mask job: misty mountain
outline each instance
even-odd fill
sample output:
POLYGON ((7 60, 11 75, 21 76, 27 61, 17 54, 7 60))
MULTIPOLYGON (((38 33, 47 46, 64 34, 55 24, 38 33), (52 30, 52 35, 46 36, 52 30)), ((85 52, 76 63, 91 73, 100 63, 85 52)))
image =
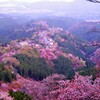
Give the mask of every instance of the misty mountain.
MULTIPOLYGON (((70 17, 64 17, 54 16, 50 16, 52 17, 42 18, 42 20, 46 21, 49 26, 54 27, 58 27, 62 28, 66 30, 72 26, 82 22, 84 22, 84 20, 72 18, 70 17)), ((41 18, 40 19, 41 21, 41 18)))
POLYGON ((87 41, 88 42, 92 42, 96 41, 99 42, 100 40, 100 22, 82 22, 84 23, 80 23, 72 26, 67 30, 69 31, 75 35, 77 37, 81 39, 79 40, 87 41))
POLYGON ((37 26, 36 24, 32 24, 32 23, 37 22, 40 20, 42 20, 47 23, 50 27, 60 27, 65 29, 66 30, 72 26, 83 21, 84 20, 78 20, 73 18, 63 17, 54 17, 56 16, 52 17, 46 17, 46 18, 44 17, 40 18, 42 17, 35 18, 32 20, 31 21, 32 17, 27 17, 29 16, 22 17, 22 15, 18 15, 10 16, 12 15, 6 16, 8 15, 2 15, 2 20, 1 18, 2 25, 0 26, 1 28, 0 27, 1 37, 2 37, 0 40, 1 42, 2 40, 4 44, 4 41, 7 42, 12 40, 19 39, 32 36, 33 33, 31 31, 30 33, 25 31, 29 29, 27 28, 34 28, 34 30, 37 26), (2 39, 3 38, 3 40, 2 39))

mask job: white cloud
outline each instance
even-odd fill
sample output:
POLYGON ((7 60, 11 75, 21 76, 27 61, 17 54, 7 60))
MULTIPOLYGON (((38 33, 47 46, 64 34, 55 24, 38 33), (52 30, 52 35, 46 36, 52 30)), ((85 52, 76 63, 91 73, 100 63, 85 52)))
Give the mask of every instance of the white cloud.
POLYGON ((16 5, 8 4, 4 4, 0 5, 0 7, 14 7, 16 5))
MULTIPOLYGON (((75 0, 0 0, 0 12, 4 12, 2 13, 6 12, 10 12, 8 13, 13 12, 23 12, 21 13, 28 12, 33 12, 38 13, 39 12, 39 14, 41 9, 41 13, 42 12, 46 13, 45 12, 51 13, 53 11, 49 10, 44 10, 45 6, 42 10, 40 6, 40 9, 38 10, 37 8, 39 7, 34 8, 36 7, 33 8, 36 10, 30 9, 32 8, 26 5, 24 5, 28 3, 41 2, 45 1, 48 2, 46 1, 51 2, 56 2, 54 1, 59 2, 63 2, 64 1, 71 2, 75 0)), ((62 12, 61 14, 63 14, 62 12)))
POLYGON ((0 0, 0 3, 5 2, 13 2, 15 0, 0 0))
POLYGON ((2 2, 15 2, 13 1, 18 2, 39 2, 44 1, 55 2, 55 1, 62 2, 62 1, 69 2, 73 2, 75 0, 0 0, 0 4, 2 2))
POLYGON ((69 2, 73 2, 75 0, 16 0, 14 1, 21 2, 37 2, 46 1, 55 2, 53 1, 63 2, 61 1, 69 2))

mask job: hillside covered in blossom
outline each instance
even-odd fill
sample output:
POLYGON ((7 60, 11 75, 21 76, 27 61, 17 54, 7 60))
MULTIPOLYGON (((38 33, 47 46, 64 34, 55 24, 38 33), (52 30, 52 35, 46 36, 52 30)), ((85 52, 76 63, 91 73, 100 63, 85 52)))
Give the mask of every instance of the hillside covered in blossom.
POLYGON ((8 30, 7 35, 5 35, 1 34, 2 38, 0 36, 0 93, 0 100, 100 100, 100 43, 99 39, 100 35, 100 23, 98 22, 86 22, 78 20, 77 23, 69 22, 71 24, 66 23, 66 28, 63 24, 64 21, 60 20, 59 16, 55 21, 51 18, 52 19, 44 19, 32 20, 22 24, 22 25, 15 24, 14 28, 12 30, 8 30), (61 23, 62 21, 62 25, 61 27, 61 23))
POLYGON ((100 8, 100 0, 0 0, 0 100, 100 100, 100 8))

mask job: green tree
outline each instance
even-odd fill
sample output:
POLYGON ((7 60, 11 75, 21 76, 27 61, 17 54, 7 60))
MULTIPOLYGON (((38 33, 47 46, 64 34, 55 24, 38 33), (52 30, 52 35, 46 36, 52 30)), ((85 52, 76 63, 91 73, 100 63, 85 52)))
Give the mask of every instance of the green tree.
POLYGON ((25 55, 21 54, 14 56, 20 61, 20 65, 18 67, 18 72, 21 76, 25 77, 29 77, 37 80, 43 80, 41 79, 45 78, 51 74, 52 74, 52 69, 49 67, 44 58, 39 58, 29 57, 25 55))
POLYGON ((60 56, 56 59, 52 61, 54 62, 55 73, 63 74, 63 75, 67 76, 68 79, 72 79, 73 78, 75 73, 73 68, 72 63, 69 59, 62 56, 60 56))
POLYGON ((21 92, 22 91, 13 92, 13 90, 10 90, 9 93, 10 96, 15 98, 13 99, 16 100, 32 100, 34 99, 30 96, 26 94, 21 92))
POLYGON ((16 75, 12 73, 10 73, 12 72, 4 68, 4 64, 1 63, 0 66, 0 81, 9 82, 13 81, 12 80, 12 79, 16 79, 16 75))

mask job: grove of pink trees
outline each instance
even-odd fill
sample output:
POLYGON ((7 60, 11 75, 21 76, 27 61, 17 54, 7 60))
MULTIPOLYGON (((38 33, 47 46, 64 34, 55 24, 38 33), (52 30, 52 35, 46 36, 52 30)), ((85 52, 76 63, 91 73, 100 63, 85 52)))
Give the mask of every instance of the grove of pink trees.
POLYGON ((77 73, 76 72, 75 79, 71 80, 72 81, 68 80, 65 80, 65 77, 63 75, 53 74, 53 75, 48 77, 42 81, 38 82, 26 81, 22 89, 25 92, 29 94, 33 95, 34 99, 37 100, 100 100, 100 78, 98 78, 94 81, 92 81, 92 76, 85 76, 87 77, 81 76, 77 73))

